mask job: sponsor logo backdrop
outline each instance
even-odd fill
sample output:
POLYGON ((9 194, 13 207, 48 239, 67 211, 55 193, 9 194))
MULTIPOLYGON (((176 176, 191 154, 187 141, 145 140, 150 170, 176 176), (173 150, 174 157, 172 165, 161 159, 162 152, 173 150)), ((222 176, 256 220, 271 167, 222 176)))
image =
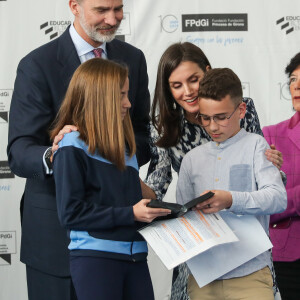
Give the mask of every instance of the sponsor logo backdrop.
MULTIPOLYGON (((292 116, 291 101, 284 73, 284 69, 290 58, 299 51, 300 16, 295 12, 300 11, 300 0, 282 1, 255 0, 246 2, 231 0, 225 2, 221 0, 199 1, 189 0, 179 1, 124 0, 124 18, 117 37, 128 42, 143 50, 147 59, 150 91, 153 95, 157 65, 163 51, 172 43, 188 41, 202 48, 207 55, 213 67, 230 67, 237 73, 243 83, 244 96, 253 97, 262 126, 272 124, 288 118, 292 116)), ((68 1, 46 1, 30 0, 26 1, 0 0, 0 68, 0 135, 1 139, 0 148, 0 280, 1 284, 0 299, 27 299, 26 292, 25 268, 19 261, 20 231, 19 203, 23 192, 24 180, 13 175, 9 170, 6 153, 9 109, 17 65, 21 58, 33 49, 58 37, 72 21, 73 17, 68 8, 68 1)), ((150 253, 149 263, 157 300, 169 299, 171 273, 166 271, 154 254, 150 253)), ((174 201, 174 180, 167 195, 167 201, 174 201)), ((147 167, 141 169, 141 176, 145 177, 147 167)))

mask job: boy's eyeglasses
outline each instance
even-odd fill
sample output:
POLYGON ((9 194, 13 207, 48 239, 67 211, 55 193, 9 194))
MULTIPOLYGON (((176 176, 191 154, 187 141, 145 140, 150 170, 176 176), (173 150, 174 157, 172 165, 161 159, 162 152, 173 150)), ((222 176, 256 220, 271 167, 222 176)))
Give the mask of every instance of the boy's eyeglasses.
POLYGON ((229 121, 232 116, 240 105, 239 103, 234 110, 229 116, 225 114, 220 114, 212 116, 209 116, 198 113, 195 118, 197 119, 202 127, 206 127, 210 125, 212 119, 216 124, 217 124, 224 127, 228 126, 229 121))

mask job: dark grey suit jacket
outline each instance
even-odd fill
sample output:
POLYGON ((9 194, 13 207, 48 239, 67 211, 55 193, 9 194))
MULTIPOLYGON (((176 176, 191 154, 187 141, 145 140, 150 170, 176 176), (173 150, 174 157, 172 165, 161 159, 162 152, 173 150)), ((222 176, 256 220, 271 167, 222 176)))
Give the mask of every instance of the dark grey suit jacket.
MULTIPOLYGON (((69 276, 69 260, 67 247, 69 242, 66 231, 61 228, 57 217, 54 181, 52 177, 45 175, 42 157, 47 148, 51 145, 49 138, 48 130, 58 111, 73 73, 80 64, 79 58, 70 36, 68 28, 59 38, 33 51, 22 59, 18 67, 13 96, 11 104, 9 122, 9 139, 7 151, 10 167, 16 175, 27 178, 26 184, 21 206, 22 224, 21 261, 38 270, 58 276, 69 276)), ((145 164, 149 159, 148 133, 147 124, 148 126, 150 104, 146 63, 144 55, 140 50, 122 41, 113 40, 107 47, 108 58, 128 65, 130 84, 129 98, 132 106, 130 111, 137 142, 137 153, 139 165, 145 164)))

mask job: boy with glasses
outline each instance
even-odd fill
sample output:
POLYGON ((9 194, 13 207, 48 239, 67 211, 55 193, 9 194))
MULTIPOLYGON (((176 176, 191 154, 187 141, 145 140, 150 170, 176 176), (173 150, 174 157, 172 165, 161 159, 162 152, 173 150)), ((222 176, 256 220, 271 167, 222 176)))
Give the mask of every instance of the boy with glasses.
MULTIPOLYGON (((239 215, 255 215, 268 235, 269 215, 283 211, 287 204, 286 192, 278 169, 266 159, 264 153, 269 146, 263 137, 246 131, 240 128, 240 121, 245 115, 246 107, 242 100, 242 88, 240 80, 232 70, 226 69, 214 69, 206 73, 199 86, 199 113, 197 117, 200 123, 211 137, 213 141, 195 148, 188 153, 182 161, 177 187, 177 202, 183 204, 187 201, 209 190, 215 193, 213 197, 198 205, 196 209, 200 209, 205 213, 214 213, 224 209, 239 215)), ((273 292, 273 282, 270 270, 272 264, 270 250, 263 253, 219 278, 206 286, 199 288, 194 278, 190 275, 188 285, 188 291, 191 300, 226 299, 274 299, 273 292)))

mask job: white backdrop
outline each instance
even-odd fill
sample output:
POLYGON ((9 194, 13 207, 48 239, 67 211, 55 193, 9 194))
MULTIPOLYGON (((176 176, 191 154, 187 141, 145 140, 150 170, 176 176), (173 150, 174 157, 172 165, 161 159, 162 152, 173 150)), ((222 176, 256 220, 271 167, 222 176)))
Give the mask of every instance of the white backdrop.
MULTIPOLYGON (((300 51, 300 0, 281 1, 255 0, 250 1, 230 0, 225 1, 219 0, 174 0, 170 1, 136 0, 124 0, 124 18, 119 33, 128 42, 143 50, 147 59, 149 79, 149 90, 153 95, 157 65, 162 52, 172 43, 180 41, 190 41, 202 48, 207 55, 213 67, 230 67, 236 72, 243 82, 244 96, 253 97, 262 126, 272 124, 288 118, 292 115, 290 95, 286 84, 287 80, 284 74, 284 68, 292 56, 300 51)), ((51 1, 31 0, 24 1, 16 0, 0 0, 0 175, 0 300, 14 299, 27 300, 24 266, 19 262, 20 230, 19 205, 24 185, 24 180, 13 176, 8 167, 6 151, 8 126, 8 114, 17 65, 21 58, 33 49, 60 35, 73 19, 68 7, 68 0, 55 0, 51 1)), ((149 263, 157 300, 168 299, 171 274, 161 264, 154 254, 150 253, 149 263)), ((174 181, 167 196, 167 201, 174 201, 174 181)), ((147 167, 141 169, 141 176, 145 177, 147 167)))

